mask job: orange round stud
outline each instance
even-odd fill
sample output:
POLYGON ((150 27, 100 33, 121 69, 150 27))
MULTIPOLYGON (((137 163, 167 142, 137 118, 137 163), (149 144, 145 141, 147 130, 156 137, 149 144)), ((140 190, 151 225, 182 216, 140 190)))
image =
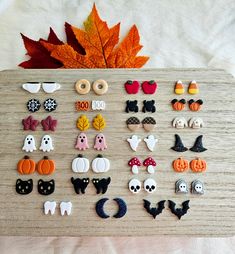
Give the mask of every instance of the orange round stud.
POLYGON ((199 158, 197 158, 193 160, 190 163, 190 167, 193 172, 202 172, 206 171, 207 167, 207 165, 206 161, 199 158))
POLYGON ((183 172, 187 170, 188 170, 189 166, 189 162, 181 157, 173 161, 172 165, 175 172, 183 172))

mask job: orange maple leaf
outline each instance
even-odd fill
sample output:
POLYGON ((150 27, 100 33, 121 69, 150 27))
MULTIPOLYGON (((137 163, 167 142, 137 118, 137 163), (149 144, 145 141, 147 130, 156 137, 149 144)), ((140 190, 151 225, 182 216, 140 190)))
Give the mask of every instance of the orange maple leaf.
POLYGON ((95 3, 92 10, 84 24, 84 30, 72 26, 71 28, 79 44, 84 49, 86 54, 82 55, 75 50, 74 48, 67 44, 55 45, 44 40, 40 40, 41 45, 47 49, 50 53, 50 56, 63 64, 63 68, 140 68, 148 61, 149 57, 145 56, 136 56, 143 46, 140 43, 140 37, 136 25, 132 26, 129 32, 122 42, 118 46, 120 27, 120 22, 111 28, 109 28, 106 22, 101 20, 98 14, 95 3))

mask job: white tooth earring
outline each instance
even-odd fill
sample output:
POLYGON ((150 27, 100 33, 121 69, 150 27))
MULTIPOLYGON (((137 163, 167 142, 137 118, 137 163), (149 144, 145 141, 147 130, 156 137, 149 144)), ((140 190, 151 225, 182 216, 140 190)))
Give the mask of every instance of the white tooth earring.
POLYGON ((61 215, 63 216, 65 215, 65 211, 69 217, 70 213, 71 215, 72 208, 72 204, 69 200, 69 202, 64 202, 64 201, 60 203, 60 207, 61 215))
POLYGON ((56 206, 56 202, 54 201, 46 201, 44 204, 44 213, 47 215, 50 211, 51 215, 54 215, 56 206))
POLYGON ((34 93, 32 94, 39 92, 41 85, 39 82, 28 82, 23 84, 22 83, 22 88, 30 93, 34 93))
POLYGON ((60 89, 61 87, 62 86, 58 83, 54 82, 43 82, 42 85, 42 87, 45 93, 52 93, 60 89))

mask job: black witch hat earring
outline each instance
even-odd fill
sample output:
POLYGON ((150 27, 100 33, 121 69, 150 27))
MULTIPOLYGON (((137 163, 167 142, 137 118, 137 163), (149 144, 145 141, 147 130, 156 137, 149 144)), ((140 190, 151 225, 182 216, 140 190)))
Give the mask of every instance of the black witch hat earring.
POLYGON ((188 150, 189 149, 184 146, 182 141, 179 135, 177 134, 175 134, 175 144, 172 148, 171 146, 171 149, 177 152, 184 152, 188 150))
POLYGON ((197 137, 193 146, 193 147, 190 148, 190 150, 194 152, 199 152, 197 153, 202 152, 203 152, 207 150, 207 149, 203 147, 202 141, 203 135, 201 135, 197 137))

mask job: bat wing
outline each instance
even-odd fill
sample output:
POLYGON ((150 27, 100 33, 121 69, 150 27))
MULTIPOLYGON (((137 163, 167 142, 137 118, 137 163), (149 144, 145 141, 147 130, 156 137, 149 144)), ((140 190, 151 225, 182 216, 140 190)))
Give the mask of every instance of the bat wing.
POLYGON ((180 220, 182 216, 185 215, 190 207, 189 206, 189 202, 191 201, 187 200, 182 203, 182 208, 175 208, 176 204, 173 201, 169 200, 169 207, 172 213, 176 215, 180 220))
POLYGON ((159 202, 158 202, 157 206, 158 206, 157 208, 155 207, 150 208, 151 204, 148 200, 143 200, 144 202, 144 207, 148 213, 152 215, 154 219, 155 217, 156 219, 156 216, 160 214, 165 207, 164 205, 165 201, 166 200, 163 200, 159 202))

